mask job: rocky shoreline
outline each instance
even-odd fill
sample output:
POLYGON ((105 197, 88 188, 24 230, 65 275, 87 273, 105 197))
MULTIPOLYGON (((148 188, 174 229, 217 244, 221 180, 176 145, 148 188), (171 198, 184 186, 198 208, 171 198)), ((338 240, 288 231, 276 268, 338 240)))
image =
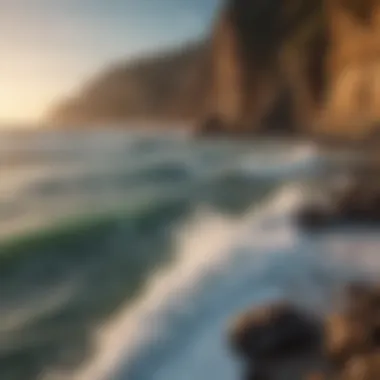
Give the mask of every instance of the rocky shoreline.
POLYGON ((346 289, 344 307, 321 321, 288 302, 280 302, 256 308, 248 311, 239 316, 230 327, 229 336, 229 344, 234 354, 244 361, 245 368, 243 380, 380 380, 380 284, 351 283, 346 289))
POLYGON ((303 229, 314 230, 321 228, 348 225, 380 226, 380 181, 378 177, 380 171, 377 164, 376 165, 365 163, 357 166, 353 165, 346 177, 346 181, 345 185, 335 189, 327 184, 325 191, 327 194, 328 202, 319 202, 311 203, 300 210, 296 217, 298 225, 303 229))
MULTIPOLYGON (((359 283, 355 282, 347 285, 343 293, 343 307, 336 307, 335 312, 320 319, 295 305, 285 301, 264 305, 242 313, 233 322, 228 333, 230 349, 244 363, 245 369, 242 380, 380 380, 380 283, 359 283)), ((332 188, 328 190, 330 202, 322 204, 310 204, 301 209, 295 221, 301 228, 314 232, 327 227, 345 225, 370 226, 380 226, 380 180, 377 179, 378 169, 367 165, 359 169, 349 180, 345 187, 338 190, 332 188)))

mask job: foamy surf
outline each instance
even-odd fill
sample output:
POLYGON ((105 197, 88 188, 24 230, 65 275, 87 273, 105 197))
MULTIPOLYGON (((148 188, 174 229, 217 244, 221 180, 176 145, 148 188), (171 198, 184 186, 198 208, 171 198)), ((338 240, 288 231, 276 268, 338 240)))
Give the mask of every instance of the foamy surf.
MULTIPOLYGON (((14 221, 19 226, 25 221, 26 209, 36 216, 36 209, 49 211, 44 221, 51 225, 50 212, 60 218, 64 217, 61 208, 75 209, 80 215, 99 206, 100 215, 112 212, 106 223, 101 216, 99 223, 91 217, 79 234, 76 225, 67 236, 78 235, 69 245, 60 234, 39 237, 33 250, 28 242, 7 248, 6 253, 20 252, 30 259, 25 261, 22 256, 8 261, 15 272, 6 284, 10 290, 15 282, 21 297, 37 302, 15 304, 15 309, 24 310, 21 306, 30 307, 36 320, 32 325, 24 316, 7 328, 11 342, 18 338, 19 347, 2 346, 6 355, 25 353, 30 364, 20 379, 31 378, 93 380, 125 380, 232 379, 237 377, 239 365, 229 352, 225 340, 225 331, 231 317, 248 306, 281 297, 289 298, 319 312, 328 306, 330 290, 338 287, 352 275, 378 273, 378 261, 364 240, 356 239, 353 233, 335 231, 327 236, 306 236, 294 225, 292 215, 309 197, 309 188, 298 185, 285 187, 264 204, 258 204, 282 183, 312 177, 327 159, 311 146, 294 144, 221 145, 191 143, 185 139, 172 141, 126 136, 124 143, 114 136, 104 143, 101 135, 82 146, 75 135, 55 142, 59 145, 48 151, 33 148, 34 163, 57 162, 53 167, 58 179, 70 187, 58 187, 59 192, 44 193, 44 179, 32 177, 25 187, 17 183, 25 207, 14 221), (51 267, 61 273, 63 263, 67 268, 61 279, 64 284, 72 284, 62 296, 44 304, 46 293, 27 289, 31 277, 38 279, 51 292, 56 279, 48 276, 51 267), (135 204, 134 191, 139 197, 147 192, 146 212, 121 213, 121 204, 135 204), (251 204, 256 205, 238 217, 225 216, 231 200, 243 201, 240 214, 251 204), (84 172, 66 177, 57 167, 82 167, 84 172), (109 209, 109 201, 117 196, 118 217, 109 209), (169 230, 174 224, 178 227, 173 247, 169 230), (151 278, 151 269, 158 265, 167 266, 151 278), (78 272, 80 283, 71 283, 71 274, 78 272), (86 356, 88 361, 74 374, 74 369, 86 356), (179 199, 178 206, 171 206, 174 196, 179 199), (163 208, 153 212, 151 208, 164 203, 163 208), (188 220, 189 210, 198 210, 188 220), (115 306, 121 311, 112 317, 115 306), (25 292, 20 290, 20 280, 25 286, 25 292), (102 326, 94 331, 93 324, 102 326), (132 273, 137 268, 137 280, 132 273), (360 258, 354 253, 360 249, 360 258)), ((376 236, 365 233, 370 245, 379 247, 376 236)), ((10 302, 16 298, 7 292, 10 302)))
POLYGON ((230 318, 242 308, 273 298, 290 298, 316 311, 328 306, 327 292, 333 287, 337 287, 348 277, 348 272, 336 272, 334 265, 328 265, 321 240, 303 236, 291 222, 292 213, 305 201, 306 195, 302 187, 293 186, 284 188, 269 202, 249 211, 243 218, 229 218, 210 211, 200 210, 176 235, 176 259, 171 265, 151 278, 144 291, 135 302, 99 330, 96 338, 98 351, 93 360, 76 373, 74 378, 80 380, 100 379, 159 380, 206 378, 231 379, 239 369, 239 364, 231 356, 224 341, 224 332, 230 318))
POLYGON ((302 144, 291 149, 275 151, 270 155, 265 155, 261 156, 253 155, 251 159, 247 158, 241 165, 240 167, 244 174, 254 176, 266 178, 283 178, 290 179, 295 177, 299 178, 309 174, 315 175, 317 171, 323 168, 324 164, 320 150, 315 144, 302 144))

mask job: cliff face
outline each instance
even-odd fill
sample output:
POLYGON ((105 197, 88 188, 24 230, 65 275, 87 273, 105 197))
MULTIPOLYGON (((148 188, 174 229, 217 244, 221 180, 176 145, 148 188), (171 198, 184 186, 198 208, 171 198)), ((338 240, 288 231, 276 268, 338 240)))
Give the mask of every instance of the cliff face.
POLYGON ((326 98, 322 127, 330 133, 348 135, 354 137, 362 137, 373 132, 379 127, 380 113, 380 2, 376 0, 364 0, 358 1, 350 0, 330 1, 326 9, 329 19, 329 35, 331 46, 328 56, 328 63, 326 68, 329 79, 326 91, 326 98))
POLYGON ((213 87, 214 111, 228 128, 241 131, 276 129, 299 129, 319 100, 320 92, 320 74, 325 46, 325 30, 322 25, 321 2, 317 0, 301 1, 269 0, 265 1, 235 0, 229 2, 216 26, 213 41, 214 83, 213 87))
POLYGON ((199 129, 212 129, 235 133, 249 133, 274 132, 305 134, 319 134, 323 136, 356 138, 368 136, 377 129, 380 115, 380 0, 227 0, 216 21, 209 41, 204 44, 158 58, 139 61, 129 66, 116 68, 86 88, 78 98, 58 107, 52 114, 59 120, 117 120, 136 117, 167 119, 183 118, 206 121, 199 129))
POLYGON ((206 91, 209 86, 209 71, 212 67, 209 63, 209 54, 206 43, 197 43, 157 56, 142 58, 126 64, 121 64, 109 70, 99 77, 89 82, 77 96, 59 104, 50 112, 49 119, 63 124, 120 121, 131 119, 175 120, 201 118, 206 111, 205 96, 206 91))
POLYGON ((360 138, 374 132, 380 119, 380 1, 374 0, 231 0, 227 4, 215 28, 213 43, 213 80, 212 93, 213 103, 211 113, 213 120, 217 119, 222 129, 244 132, 276 131, 326 135, 332 137, 360 138))

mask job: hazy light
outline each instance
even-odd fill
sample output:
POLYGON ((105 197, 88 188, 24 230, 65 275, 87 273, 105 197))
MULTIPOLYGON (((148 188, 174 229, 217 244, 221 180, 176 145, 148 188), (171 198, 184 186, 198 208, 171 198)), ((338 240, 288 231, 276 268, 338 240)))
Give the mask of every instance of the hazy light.
POLYGON ((143 51, 156 50, 165 45, 177 44, 184 40, 198 36, 206 31, 219 0, 186 1, 175 0, 160 0, 159 4, 150 0, 32 0, 0 0, 0 56, 0 123, 11 120, 20 121, 41 119, 52 104, 70 94, 87 80, 115 61, 124 60, 143 51))

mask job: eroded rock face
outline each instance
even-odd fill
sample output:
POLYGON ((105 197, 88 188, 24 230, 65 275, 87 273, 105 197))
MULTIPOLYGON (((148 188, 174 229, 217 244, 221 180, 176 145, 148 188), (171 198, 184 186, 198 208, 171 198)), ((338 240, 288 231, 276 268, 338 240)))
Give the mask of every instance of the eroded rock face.
POLYGON ((339 141, 349 139, 355 141, 379 136, 380 122, 380 2, 371 0, 226 0, 208 38, 203 43, 178 51, 116 67, 93 81, 79 93, 53 110, 50 118, 58 122, 94 122, 119 121, 129 119, 202 121, 196 130, 209 129, 210 123, 203 120, 220 119, 221 131, 230 135, 293 133, 339 141))
POLYGON ((225 121, 226 131, 252 130, 259 132, 273 128, 273 124, 281 121, 284 129, 293 130, 296 124, 300 127, 313 103, 319 101, 320 89, 318 78, 322 77, 321 73, 326 39, 325 31, 321 26, 321 10, 322 4, 320 0, 300 1, 289 1, 271 0, 263 1, 241 0, 231 0, 227 4, 216 25, 213 37, 213 83, 211 91, 212 104, 210 112, 218 114, 225 121), (312 31, 307 30, 311 26, 312 31))
POLYGON ((372 0, 271 0, 264 1, 249 0, 229 0, 214 29, 212 51, 213 82, 211 89, 210 113, 219 115, 224 122, 226 131, 252 130, 273 132, 274 120, 283 120, 282 130, 332 138, 357 140, 367 138, 377 133, 380 117, 380 50, 378 46, 380 35, 380 2, 372 0), (282 97, 284 93, 288 94, 285 104, 282 97))

